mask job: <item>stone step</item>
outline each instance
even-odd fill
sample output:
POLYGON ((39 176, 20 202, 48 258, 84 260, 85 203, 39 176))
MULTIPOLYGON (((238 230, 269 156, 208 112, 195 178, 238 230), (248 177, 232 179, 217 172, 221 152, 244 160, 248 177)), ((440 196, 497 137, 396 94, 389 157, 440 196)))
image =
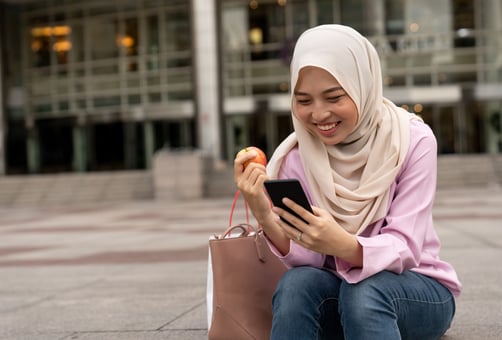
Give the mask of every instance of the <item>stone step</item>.
POLYGON ((502 173, 501 169, 502 161, 502 155, 493 155, 477 154, 475 155, 441 155, 438 159, 438 168, 437 172, 438 176, 438 188, 466 187, 477 186, 487 186, 500 185, 502 182, 502 173))
MULTIPOLYGON (((502 155, 497 155, 478 154, 474 155, 441 155, 438 157, 437 182, 438 189, 460 187, 485 186, 502 185, 502 155)), ((207 192, 208 196, 232 195, 236 189, 233 179, 233 169, 229 166, 207 172, 208 179, 207 192)))
POLYGON ((111 201, 141 199, 153 197, 153 189, 150 171, 119 171, 120 172, 85 173, 73 174, 73 173, 46 175, 14 176, 0 177, 0 205, 4 206, 31 205, 47 205, 70 204, 88 202, 111 201))
MULTIPOLYGON (((102 202, 150 199, 156 197, 156 189, 153 177, 152 171, 142 170, 135 171, 98 172, 88 173, 71 173, 47 175, 5 176, 0 178, 0 206, 47 205, 59 205, 92 202, 102 202)), ((502 155, 441 155, 438 159, 438 189, 492 186, 502 186, 502 155)), ((203 177, 197 180, 194 178, 197 172, 181 171, 187 167, 193 170, 195 164, 191 162, 186 164, 181 164, 176 176, 169 173, 162 174, 162 178, 167 181, 167 189, 173 191, 170 199, 177 199, 177 192, 180 188, 189 189, 200 181, 203 187, 197 197, 215 198, 233 196, 237 189, 233 179, 233 171, 232 166, 224 162, 204 166, 202 161, 198 166, 205 168, 198 176, 203 177)))

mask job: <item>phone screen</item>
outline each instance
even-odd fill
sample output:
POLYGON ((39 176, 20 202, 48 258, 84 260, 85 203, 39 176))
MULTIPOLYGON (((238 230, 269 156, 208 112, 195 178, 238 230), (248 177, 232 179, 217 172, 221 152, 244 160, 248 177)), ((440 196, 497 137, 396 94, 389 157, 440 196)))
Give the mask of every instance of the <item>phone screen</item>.
MULTIPOLYGON (((280 179, 278 180, 268 180, 264 182, 265 188, 269 196, 272 201, 273 205, 281 208, 289 212, 299 218, 305 222, 302 218, 282 203, 282 199, 286 197, 290 199, 312 213, 313 212, 311 206, 299 180, 295 179, 280 179)), ((288 221, 282 219, 286 222, 288 221)))

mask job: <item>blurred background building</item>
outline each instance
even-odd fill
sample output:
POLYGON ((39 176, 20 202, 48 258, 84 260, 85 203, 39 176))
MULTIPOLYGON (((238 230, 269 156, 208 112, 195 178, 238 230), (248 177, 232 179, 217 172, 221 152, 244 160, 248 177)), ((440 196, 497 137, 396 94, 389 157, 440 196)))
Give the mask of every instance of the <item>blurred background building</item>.
POLYGON ((201 150, 215 160, 231 161, 238 150, 247 145, 257 145, 270 153, 292 129, 289 110, 289 61, 295 41, 302 31, 317 24, 338 23, 352 26, 370 39, 381 55, 386 96, 422 116, 436 133, 440 154, 494 154, 502 151, 502 0, 118 0, 0 0, 1 51, 0 106, 0 172, 4 174, 42 174, 62 172, 87 172, 151 168, 154 153, 161 148, 201 150))

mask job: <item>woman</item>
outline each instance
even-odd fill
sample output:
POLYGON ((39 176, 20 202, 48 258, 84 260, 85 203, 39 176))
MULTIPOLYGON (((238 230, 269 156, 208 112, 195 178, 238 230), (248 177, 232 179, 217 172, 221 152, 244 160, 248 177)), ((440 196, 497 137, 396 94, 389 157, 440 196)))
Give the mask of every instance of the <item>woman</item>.
POLYGON ((455 313, 455 297, 460 294, 461 285, 452 266, 439 258, 440 243, 433 225, 432 212, 436 181, 437 146, 433 133, 418 117, 405 111, 383 97, 381 69, 377 53, 370 42, 350 27, 338 25, 323 25, 305 31, 296 43, 291 65, 292 115, 294 131, 275 151, 267 167, 253 163, 244 170, 242 164, 256 155, 251 152, 234 160, 235 180, 258 222, 263 228, 272 249, 290 269, 280 281, 273 298, 273 314, 272 339, 438 339, 448 328, 455 313), (299 178, 313 206, 313 215, 286 198, 283 202, 300 215, 307 223, 276 207, 271 208, 262 184, 268 178, 299 178), (292 223, 296 229, 281 221, 281 217, 292 223))

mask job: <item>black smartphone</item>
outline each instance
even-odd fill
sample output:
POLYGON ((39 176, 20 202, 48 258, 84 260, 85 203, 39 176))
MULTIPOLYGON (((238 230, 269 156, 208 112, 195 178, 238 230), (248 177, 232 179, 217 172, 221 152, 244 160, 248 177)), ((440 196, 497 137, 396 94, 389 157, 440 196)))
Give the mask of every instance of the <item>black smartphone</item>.
MULTIPOLYGON (((274 180, 268 180, 264 182, 265 188, 269 196, 272 201, 273 205, 281 208, 289 212, 303 221, 307 222, 304 220, 293 211, 283 204, 282 200, 285 196, 290 199, 296 203, 300 205, 305 209, 312 213, 313 213, 311 206, 299 180, 295 179, 278 179, 274 180)), ((286 222, 291 225, 290 223, 283 219, 286 222)))

